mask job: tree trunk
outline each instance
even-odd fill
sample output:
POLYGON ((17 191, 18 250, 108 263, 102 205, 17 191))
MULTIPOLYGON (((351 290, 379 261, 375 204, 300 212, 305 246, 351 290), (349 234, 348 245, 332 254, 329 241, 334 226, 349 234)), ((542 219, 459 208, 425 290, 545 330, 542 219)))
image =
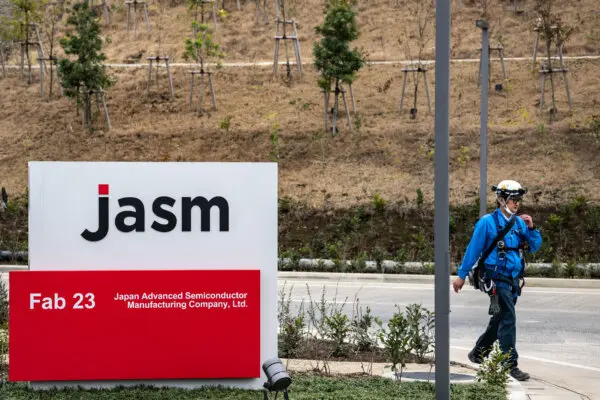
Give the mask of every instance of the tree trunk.
POLYGON ((52 98, 53 90, 53 64, 54 60, 53 53, 53 44, 55 31, 54 24, 54 19, 52 22, 52 29, 50 43, 50 53, 48 59, 49 57, 50 69, 50 77, 49 100, 52 98))
POLYGON ((29 54, 29 14, 28 11, 25 15, 25 54, 27 58, 28 68, 28 84, 32 84, 32 79, 31 62, 29 54))
POLYGON ((79 116, 80 98, 81 89, 78 85, 76 88, 76 115, 79 116))
POLYGON ((552 96, 552 106, 553 110, 551 110, 551 113, 550 120, 552 120, 552 112, 557 109, 556 108, 555 90, 552 70, 553 70, 552 66, 551 49, 551 39, 547 39, 546 42, 548 60, 550 75, 551 88, 552 96))
POLYGON ((86 125, 91 133, 92 130, 91 103, 91 97, 90 93, 88 89, 87 88, 84 92, 84 116, 86 123, 86 125))
POLYGON ((336 123, 339 107, 339 91, 340 93, 339 84, 339 79, 336 78, 335 85, 335 90, 334 107, 332 115, 332 134, 335 135, 337 134, 337 128, 336 123))
MULTIPOLYGON (((195 17, 194 19, 197 24, 198 20, 198 6, 196 3, 195 10, 195 17)), ((193 29, 193 36, 196 37, 197 32, 197 28, 195 23, 193 29)), ((203 14, 202 17, 203 19, 203 14)))
POLYGON ((418 88, 419 78, 420 72, 417 72, 417 75, 415 81, 414 90, 414 94, 413 107, 416 111, 417 106, 417 102, 418 88))

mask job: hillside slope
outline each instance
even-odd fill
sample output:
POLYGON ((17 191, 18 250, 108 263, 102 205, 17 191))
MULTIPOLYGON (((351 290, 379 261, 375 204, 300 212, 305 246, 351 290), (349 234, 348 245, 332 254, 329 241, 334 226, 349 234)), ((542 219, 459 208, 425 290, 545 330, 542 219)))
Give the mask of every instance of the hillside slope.
MULTIPOLYGON (((323 103, 310 62, 312 42, 317 39, 312 28, 322 20, 322 2, 298 0, 287 5, 298 19, 305 67, 302 78, 293 73, 291 83, 282 74, 274 78, 270 67, 229 67, 214 71, 218 110, 204 115, 189 109, 189 75, 186 68, 173 68, 175 99, 170 100, 164 67, 160 71, 160 81, 153 83, 150 97, 146 99, 146 68, 110 68, 118 83, 106 93, 113 130, 103 129, 101 114, 94 135, 83 130, 73 102, 61 97, 40 101, 38 84, 27 86, 13 69, 0 83, 0 142, 0 184, 13 193, 25 192, 28 160, 258 161, 278 161, 280 170, 280 195, 317 207, 345 207, 371 201, 375 193, 387 200, 414 199, 419 188, 426 202, 433 202, 433 153, 434 149, 433 114, 428 112, 421 81, 416 121, 409 118, 408 113, 412 100, 409 94, 401 114, 398 110, 402 81, 401 64, 365 66, 353 86, 359 120, 354 119, 352 132, 341 115, 341 133, 334 138, 323 130, 323 103)), ((596 202, 600 199, 600 163, 597 157, 600 144, 600 75, 597 60, 568 60, 569 82, 575 109, 570 113, 562 80, 557 78, 558 117, 549 125, 546 115, 539 115, 540 80, 530 61, 507 62, 508 82, 503 81, 499 61, 493 61, 490 109, 488 184, 507 178, 517 179, 532 191, 532 201, 551 204, 580 196, 596 202), (495 93, 494 84, 504 83, 504 91, 495 93)), ((479 93, 476 63, 453 63, 451 71, 451 200, 454 204, 474 202, 479 184, 479 93)), ((179 63, 191 16, 182 2, 151 3, 152 34, 143 33, 142 18, 138 19, 138 39, 125 32, 125 6, 112 3, 113 23, 103 34, 110 39, 104 48, 110 62, 140 59, 158 50, 156 23, 163 12, 162 49, 179 63)), ((368 51, 370 59, 398 60, 408 57, 398 42, 414 24, 407 1, 369 1, 358 4, 361 37, 357 44, 368 51)), ((268 61, 272 56, 274 25, 254 24, 254 3, 247 3, 244 11, 237 11, 231 0, 225 6, 230 12, 225 22, 219 22, 215 38, 223 44, 229 61, 268 61)), ((557 3, 577 29, 566 49, 568 55, 598 55, 597 11, 593 1, 581 0, 575 9, 566 0, 557 3)), ((511 2, 502 2, 494 16, 502 16, 507 57, 530 56, 534 38, 531 28, 532 13, 519 18, 510 11, 511 2)), ((476 57, 480 33, 473 23, 480 13, 465 0, 462 9, 455 11, 453 22, 453 57, 476 57)), ((429 78, 433 107, 435 77, 432 69, 429 78)), ((434 57, 430 39, 428 57, 434 57)))

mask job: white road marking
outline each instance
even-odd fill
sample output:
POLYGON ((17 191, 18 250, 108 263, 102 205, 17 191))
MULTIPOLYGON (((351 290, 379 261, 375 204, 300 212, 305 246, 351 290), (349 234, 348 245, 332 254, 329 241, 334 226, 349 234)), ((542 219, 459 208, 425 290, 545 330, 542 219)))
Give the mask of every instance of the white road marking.
MULTIPOLYGON (((587 370, 600 373, 600 368, 591 367, 582 365, 575 364, 559 361, 551 360, 530 356, 524 355, 519 351, 519 358, 522 358, 540 362, 549 363, 569 367, 580 369, 587 370)), ((449 346, 454 349, 470 351, 473 349, 469 348, 457 346, 449 346)))
MULTIPOLYGON (((369 284, 368 282, 360 283, 350 283, 334 284, 329 280, 327 281, 303 281, 301 286, 295 284, 293 288, 300 287, 305 288, 307 282, 310 287, 316 286, 320 287, 347 288, 362 288, 385 289, 390 289, 395 287, 410 290, 415 290, 424 291, 431 290, 433 294, 434 285, 430 284, 418 284, 420 283, 409 284, 394 282, 387 283, 369 284), (318 283, 320 282, 328 282, 326 283, 318 283)), ((528 294, 566 294, 589 295, 593 295, 600 296, 600 290, 596 289, 575 289, 571 291, 562 291, 531 288, 524 288, 522 297, 528 294)), ((285 285, 291 288, 292 284, 291 285, 292 280, 285 281, 285 285)), ((279 281, 277 285, 283 286, 284 282, 279 281)), ((464 293, 465 288, 463 288, 464 293)))
MULTIPOLYGON (((517 308, 517 312, 521 311, 530 312, 540 312, 540 311, 552 313, 575 314, 597 316, 599 312, 593 311, 583 311, 568 309, 563 310, 557 309, 544 309, 542 310, 534 308, 525 308, 521 307, 517 308)), ((359 299, 359 303, 369 305, 385 306, 394 307, 398 304, 404 304, 401 302, 386 302, 363 300, 359 299)), ((465 305, 451 304, 450 309, 467 309, 483 309, 488 310, 490 306, 465 305)), ((310 298, 292 298, 290 302, 295 303, 310 302, 310 298)), ((338 299, 335 304, 353 304, 355 301, 342 301, 338 299)), ((320 298, 312 301, 319 302, 320 298)), ((331 303, 334 299, 328 299, 331 303)))

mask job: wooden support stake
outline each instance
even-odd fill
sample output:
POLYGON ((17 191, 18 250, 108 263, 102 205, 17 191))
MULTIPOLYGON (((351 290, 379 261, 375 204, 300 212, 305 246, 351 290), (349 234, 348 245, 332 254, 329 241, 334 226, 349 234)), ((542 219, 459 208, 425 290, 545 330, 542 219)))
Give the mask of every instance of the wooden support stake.
MULTIPOLYGON (((44 82, 45 76, 44 72, 46 68, 44 66, 46 61, 52 63, 53 60, 50 57, 46 58, 37 58, 40 65, 40 95, 42 99, 44 96, 44 82)), ((64 97, 64 93, 61 80, 58 72, 58 68, 52 68, 52 74, 55 74, 57 79, 57 84, 60 91, 60 95, 64 97)))
MULTIPOLYGON (((276 33, 274 37, 275 41, 274 58, 273 73, 277 74, 279 61, 278 63, 279 56, 280 42, 282 39, 286 48, 286 56, 287 54, 287 40, 291 40, 293 44, 294 52, 298 73, 302 76, 302 66, 299 40, 297 31, 296 22, 295 20, 290 20, 284 21, 276 18, 276 33), (288 36, 285 32, 285 25, 291 25, 293 30, 293 34, 288 36), (280 25, 282 25, 284 29, 282 34, 279 33, 280 25)), ((285 61, 289 63, 289 59, 285 61)))
POLYGON ((23 80, 24 74, 24 66, 25 50, 25 46, 22 42, 20 48, 20 79, 23 80))
MULTIPOLYGON (((493 50, 498 52, 501 63, 504 79, 505 81, 507 78, 507 74, 505 65, 504 60, 504 51, 502 45, 497 47, 489 47, 488 57, 488 65, 490 66, 488 69, 489 72, 488 77, 488 84, 491 79, 491 56, 493 50)), ((482 86, 481 85, 481 63, 483 62, 480 56, 480 60, 478 74, 478 87, 482 86)), ((479 50, 481 53, 481 48, 479 50)))
MULTIPOLYGON (((102 11, 106 21, 107 25, 110 25, 110 20, 109 11, 106 0, 101 0, 101 3, 99 7, 102 8, 102 11)), ((94 6, 94 0, 91 0, 90 4, 90 8, 93 8, 94 6)))
POLYGON ((148 73, 147 90, 147 98, 149 95, 152 76, 152 66, 154 61, 156 61, 157 73, 156 71, 157 81, 158 79, 158 70, 161 59, 165 61, 166 68, 169 81, 170 93, 171 98, 175 97, 174 96, 174 91, 173 86, 172 79, 169 67, 169 56, 160 57, 162 56, 148 56, 147 59, 149 63, 148 73))
POLYGON ((569 107, 572 112, 573 108, 572 103, 567 74, 569 69, 565 65, 563 55, 564 44, 561 44, 557 49, 560 67, 558 68, 553 68, 551 59, 550 61, 550 65, 542 64, 540 71, 542 81, 541 82, 540 110, 540 114, 543 109, 544 100, 545 82, 551 74, 556 73, 562 73, 564 81, 569 107))
POLYGON ((44 94, 44 70, 43 66, 44 60, 40 58, 38 58, 38 61, 40 65, 40 98, 42 98, 43 100, 44 94))
POLYGON ((344 104, 345 112, 346 110, 347 121, 350 131, 352 131, 352 126, 350 118, 350 113, 348 109, 347 101, 346 99, 345 90, 343 90, 341 91, 344 104))
POLYGON ((539 46, 540 35, 540 31, 539 27, 534 28, 534 30, 536 32, 536 36, 533 53, 533 62, 535 65, 537 55, 537 51, 539 46))
POLYGON ((110 19, 109 10, 107 5, 106 0, 102 0, 102 5, 103 11, 106 21, 107 25, 110 25, 110 19))
POLYGON ((328 129, 329 117, 329 96, 330 92, 328 91, 323 91, 324 95, 324 113, 325 131, 329 130, 328 129))
POLYGON ((426 93, 429 112, 432 112, 430 94, 428 85, 427 74, 428 69, 426 65, 409 65, 402 69, 402 71, 404 74, 402 90, 399 109, 400 113, 402 112, 406 86, 408 74, 412 73, 414 79, 417 74, 416 79, 419 79, 418 74, 422 74, 423 76, 426 93))
POLYGON ((108 110, 105 99, 105 95, 104 91, 101 91, 101 97, 104 109, 105 116, 107 124, 108 130, 111 130, 111 124, 108 110))
POLYGON ((254 0, 256 5, 256 24, 260 23, 259 22, 259 20, 261 5, 261 1, 263 2, 263 24, 267 25, 268 20, 268 16, 266 4, 267 4, 267 0, 258 0, 254 0))
POLYGON ((193 94, 195 79, 195 75, 200 75, 200 94, 199 111, 202 112, 204 111, 202 107, 203 107, 205 91, 204 82, 204 75, 208 76, 209 91, 210 93, 213 110, 217 110, 216 103, 216 98, 213 85, 212 76, 212 72, 200 71, 187 71, 191 74, 190 91, 190 97, 189 95, 190 103, 190 109, 192 109, 193 101, 193 94))
POLYGON ((148 33, 150 33, 150 25, 147 4, 145 0, 126 0, 125 2, 127 6, 127 32, 131 31, 130 30, 130 21, 131 7, 133 4, 133 20, 134 38, 137 33, 137 4, 141 4, 143 8, 145 22, 146 22, 148 33))
MULTIPOLYGON (((107 130, 111 130, 111 125, 108 108, 106 103, 104 90, 100 89, 101 90, 89 90, 87 95, 92 96, 93 94, 96 99, 96 104, 98 112, 100 112, 100 103, 102 103, 106 124, 107 130)), ((84 129, 86 126, 85 113, 85 109, 82 115, 82 125, 84 129)), ((90 101, 90 107, 91 105, 91 99, 90 101)), ((91 119, 91 114, 90 117, 91 119)))
POLYGON ((356 107, 354 98, 353 89, 351 84, 348 84, 350 92, 351 99, 352 105, 353 113, 356 114, 356 107))
MULTIPOLYGON (((335 97, 335 87, 333 90, 325 91, 321 89, 324 95, 324 118, 325 130, 326 132, 331 121, 332 132, 332 136, 336 136, 338 132, 337 125, 337 118, 339 111, 339 95, 335 97), (331 117, 330 114, 329 106, 331 94, 332 92, 334 95, 334 103, 333 108, 331 111, 331 117)), ((347 121, 350 131, 354 130, 353 129, 350 117, 350 113, 348 108, 347 101, 344 88, 342 83, 339 83, 338 91, 342 95, 342 99, 344 106, 347 121)), ((352 102, 353 100, 353 96, 352 94, 352 102)))
MULTIPOLYGON (((204 15, 206 11, 204 9, 204 5, 206 4, 210 4, 213 12, 209 11, 212 16, 215 31, 217 28, 216 12, 217 13, 218 0, 215 4, 215 0, 202 0, 197 4, 200 4, 201 8, 201 23, 204 24, 204 15)), ((198 12, 198 5, 196 5, 195 14, 195 19, 197 22, 198 12)), ((193 28, 193 36, 196 36, 197 33, 195 25, 193 28)))
MULTIPOLYGON (((25 58, 26 56, 30 66, 31 60, 29 50, 25 51, 25 48, 31 46, 36 48, 38 56, 38 59, 45 59, 41 38, 37 24, 31 23, 25 29, 26 36, 25 41, 20 41, 21 51, 20 78, 23 79, 25 58), (30 36, 32 32, 36 40, 37 41, 29 41, 30 36), (33 27, 33 32, 31 31, 33 27)), ((30 72, 29 79, 31 81, 32 77, 30 72)), ((45 68, 45 63, 42 63, 43 67, 45 68)))
POLYGON ((567 75, 568 69, 564 66, 563 53, 563 47, 562 43, 559 49, 559 54, 560 64, 563 71, 563 76, 565 84, 566 91, 569 105, 571 110, 573 110, 571 97, 568 83, 568 79, 567 75))
POLYGON ((6 77, 6 72, 5 59, 3 47, 4 47, 4 43, 0 41, 0 61, 2 68, 3 77, 6 77))
MULTIPOLYGON (((537 53, 539 45, 541 33, 541 24, 539 21, 537 25, 533 30, 536 32, 536 37, 533 54, 533 63, 535 64, 537 57, 537 53)), ((559 28, 556 26, 551 26, 552 31, 553 30, 557 30, 559 28)))
POLYGON ((568 80, 567 76, 568 68, 564 67, 556 68, 556 69, 551 67, 548 69, 546 65, 543 65, 539 72, 540 72, 541 76, 541 85, 540 108, 540 113, 544 112, 543 111, 544 99, 545 85, 546 79, 550 79, 549 75, 556 73, 562 73, 565 83, 565 87, 568 100, 569 107, 572 112, 572 108, 573 109, 571 96, 568 84, 568 80))

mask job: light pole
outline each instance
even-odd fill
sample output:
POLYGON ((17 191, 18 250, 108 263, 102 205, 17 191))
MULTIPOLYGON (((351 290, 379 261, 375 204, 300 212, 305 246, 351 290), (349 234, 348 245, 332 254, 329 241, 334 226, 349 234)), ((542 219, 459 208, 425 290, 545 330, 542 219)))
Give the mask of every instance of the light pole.
POLYGON ((481 100, 480 123, 480 218, 487 212, 486 188, 487 184, 487 134, 488 112, 488 76, 489 42, 488 33, 489 25, 486 20, 476 20, 476 26, 482 29, 482 39, 481 64, 481 100))
POLYGON ((450 396, 450 364, 449 360, 450 338, 449 318, 450 310, 450 279, 449 256, 449 107, 450 99, 449 95, 450 87, 449 81, 450 65, 450 29, 451 13, 449 0, 437 0, 436 5, 435 101, 435 200, 434 223, 435 273, 435 380, 436 400, 448 400, 450 396))

